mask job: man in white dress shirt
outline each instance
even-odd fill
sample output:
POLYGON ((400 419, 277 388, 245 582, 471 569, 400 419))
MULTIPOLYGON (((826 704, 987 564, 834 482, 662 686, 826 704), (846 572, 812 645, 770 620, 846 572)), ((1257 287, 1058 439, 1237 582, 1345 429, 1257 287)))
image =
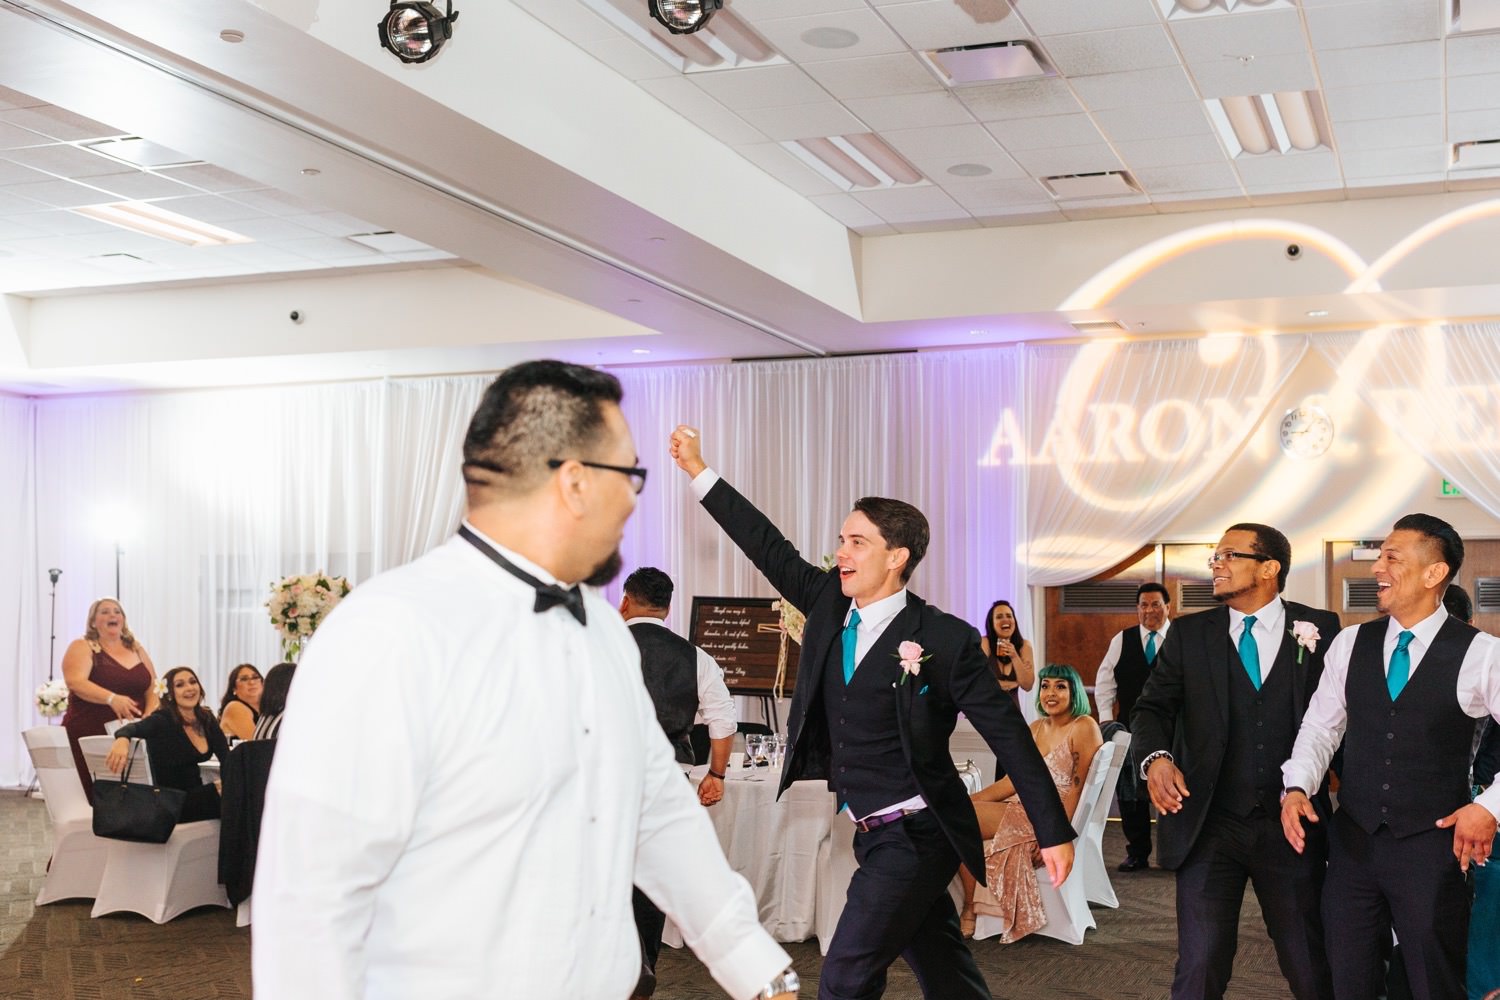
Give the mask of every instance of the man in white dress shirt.
MULTIPOLYGON (((1101 726, 1115 720, 1128 732, 1131 712, 1164 641, 1169 626, 1170 594, 1164 585, 1154 581, 1141 584, 1137 590, 1138 625, 1122 630, 1113 637, 1096 673, 1095 696, 1101 726)), ((1127 856, 1117 869, 1123 873, 1148 869, 1151 850, 1151 805, 1145 790, 1137 778, 1135 766, 1128 765, 1122 770, 1119 788, 1119 812, 1127 846, 1127 856)))
POLYGON ((1500 787, 1494 786, 1470 802, 1469 763, 1475 718, 1500 716, 1500 641, 1449 615, 1441 599, 1463 563, 1463 541, 1449 524, 1429 514, 1410 514, 1397 521, 1372 568, 1381 618, 1341 632, 1329 646, 1320 683, 1305 714, 1290 758, 1283 766, 1282 826, 1294 850, 1304 850, 1309 825, 1320 822, 1305 793, 1343 742, 1338 811, 1331 818, 1329 864, 1323 899, 1324 923, 1339 930, 1327 942, 1336 999, 1376 997, 1384 983, 1383 956, 1393 927, 1402 945, 1412 994, 1419 1000, 1464 997, 1469 898, 1464 877, 1471 863, 1484 864, 1491 854, 1500 814, 1500 787))
POLYGON ((463 443, 468 516, 458 535, 421 558, 363 584, 329 618, 309 648, 282 727, 264 815, 254 896, 253 972, 256 995, 279 1000, 482 1000, 486 998, 621 1000, 641 974, 641 956, 629 902, 632 882, 657 898, 726 993, 737 999, 796 995, 787 955, 760 927, 753 893, 726 864, 706 815, 676 765, 643 685, 637 647, 616 611, 591 589, 619 572, 618 545, 645 477, 619 406, 620 384, 608 373, 541 360, 507 369, 486 391, 463 443))

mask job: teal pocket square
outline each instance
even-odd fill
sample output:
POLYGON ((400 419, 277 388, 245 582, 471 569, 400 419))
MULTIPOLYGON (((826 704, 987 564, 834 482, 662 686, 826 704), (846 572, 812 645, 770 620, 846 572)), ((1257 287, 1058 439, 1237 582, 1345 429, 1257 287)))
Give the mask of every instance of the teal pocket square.
POLYGON ((929 691, 929 685, 924 685, 918 692, 918 696, 924 695, 929 691))

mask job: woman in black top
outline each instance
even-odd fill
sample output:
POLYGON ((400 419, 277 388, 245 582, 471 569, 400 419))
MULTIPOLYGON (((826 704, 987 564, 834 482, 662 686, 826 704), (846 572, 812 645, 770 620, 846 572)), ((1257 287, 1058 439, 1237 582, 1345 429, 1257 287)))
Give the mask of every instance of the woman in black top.
POLYGON ((1011 697, 1019 709, 1023 690, 1029 693, 1036 681, 1031 645, 1022 637, 1011 603, 1000 599, 992 605, 986 616, 985 635, 981 642, 983 652, 991 664, 1002 690, 1011 697))
POLYGON ((276 738, 297 664, 293 662, 283 662, 272 667, 266 675, 261 706, 262 710, 254 731, 253 739, 272 739, 276 738))
POLYGON ((202 703, 202 687, 194 671, 187 667, 177 667, 167 672, 164 681, 167 691, 157 711, 137 722, 120 727, 106 761, 112 773, 120 773, 126 765, 131 738, 144 738, 156 785, 184 790, 187 794, 179 822, 219 818, 220 800, 216 785, 203 783, 198 765, 213 755, 223 764, 228 755, 228 745, 215 717, 202 703))
POLYGON ((261 673, 253 664, 243 663, 234 668, 229 675, 219 714, 220 725, 226 737, 241 740, 250 739, 260 718, 263 693, 263 679, 261 673))

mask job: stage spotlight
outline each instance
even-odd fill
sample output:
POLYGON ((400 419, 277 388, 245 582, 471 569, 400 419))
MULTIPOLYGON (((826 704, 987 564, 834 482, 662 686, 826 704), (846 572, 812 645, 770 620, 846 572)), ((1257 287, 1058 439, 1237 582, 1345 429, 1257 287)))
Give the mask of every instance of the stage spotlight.
POLYGON ((378 24, 381 45, 404 63, 422 63, 435 56, 452 35, 452 26, 459 14, 452 9, 452 0, 448 0, 446 16, 434 4, 423 0, 392 0, 390 9, 378 24))
POLYGON ((695 32, 704 27, 715 12, 723 7, 724 0, 648 0, 650 15, 674 34, 687 34, 695 32))

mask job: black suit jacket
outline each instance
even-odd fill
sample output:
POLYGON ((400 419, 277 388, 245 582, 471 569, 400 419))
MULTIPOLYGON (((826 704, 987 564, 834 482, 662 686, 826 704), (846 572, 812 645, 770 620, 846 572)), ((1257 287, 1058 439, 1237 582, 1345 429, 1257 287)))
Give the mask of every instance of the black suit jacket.
MULTIPOLYGON (((973 627, 908 593, 908 606, 893 619, 861 662, 859 670, 882 670, 897 691, 892 725, 897 727, 914 780, 961 861, 982 882, 984 878, 983 849, 974 807, 952 760, 948 742, 961 710, 994 751, 1001 766, 1014 783, 1043 848, 1068 842, 1076 836, 1055 786, 1020 713, 996 683, 973 627), (922 663, 920 674, 902 683, 897 650, 901 641, 917 641, 931 658, 922 663)), ((721 479, 704 498, 703 505, 782 596, 805 614, 806 621, 789 723, 789 755, 782 775, 781 792, 796 780, 830 778, 831 743, 821 696, 824 670, 842 670, 840 635, 852 599, 843 595, 836 571, 824 571, 804 560, 777 528, 744 497, 721 479)))
MULTIPOLYGON (((1131 716, 1133 760, 1143 762, 1150 753, 1169 750, 1177 767, 1183 772, 1189 793, 1180 812, 1161 816, 1158 826, 1158 858, 1164 868, 1175 869, 1182 864, 1200 833, 1221 771, 1228 741, 1229 721, 1230 671, 1243 669, 1236 659, 1232 659, 1229 641, 1229 608, 1221 607, 1175 619, 1131 716)), ((1299 721, 1319 683, 1324 653, 1342 625, 1334 613, 1285 600, 1285 632, 1272 670, 1292 670, 1294 705, 1299 721), (1289 633, 1294 621, 1312 622, 1321 634, 1314 650, 1297 662, 1298 645, 1289 633)), ((1329 813, 1326 787, 1313 793, 1314 803, 1326 823, 1329 813)))

